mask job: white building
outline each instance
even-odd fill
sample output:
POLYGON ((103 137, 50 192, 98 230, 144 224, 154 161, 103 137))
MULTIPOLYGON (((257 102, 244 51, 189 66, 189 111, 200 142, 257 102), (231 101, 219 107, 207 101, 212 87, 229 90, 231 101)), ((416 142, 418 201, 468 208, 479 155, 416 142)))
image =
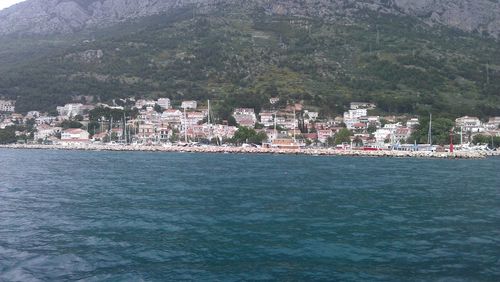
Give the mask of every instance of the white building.
POLYGON ((15 112, 15 101, 7 100, 0 100, 0 112, 15 112))
POLYGON ((350 108, 351 110, 364 109, 375 109, 376 107, 376 105, 372 103, 362 102, 351 102, 350 104, 350 108))
POLYGON ((62 131, 61 136, 61 141, 64 142, 88 142, 89 140, 89 133, 86 131, 82 129, 67 129, 62 131))
POLYGON ((35 122, 37 125, 46 124, 50 124, 56 121, 57 119, 57 117, 47 116, 40 116, 36 118, 35 117, 35 122))
POLYGON ((41 115, 40 112, 36 111, 29 111, 26 115, 25 117, 28 119, 35 118, 35 119, 39 117, 41 115))
POLYGON ((470 132, 475 133, 484 131, 484 126, 483 128, 482 123, 479 119, 479 118, 475 117, 463 116, 465 117, 458 118, 455 120, 456 124, 457 127, 466 132, 470 132))
POLYGON ((348 118, 352 119, 359 118, 365 116, 367 116, 367 109, 353 109, 355 110, 350 110, 344 113, 344 119, 348 118))
POLYGON ((321 143, 326 143, 327 139, 334 136, 334 134, 332 130, 331 129, 327 129, 325 130, 317 130, 317 137, 318 141, 323 142, 321 143))
POLYGON ((170 124, 179 124, 181 123, 183 118, 183 114, 180 110, 176 109, 168 109, 163 112, 161 118, 164 121, 170 124))
POLYGON ((163 108, 164 109, 170 109, 171 105, 171 102, 169 98, 160 98, 157 100, 157 104, 163 108))
POLYGON ((265 127, 274 126, 274 117, 275 113, 271 112, 262 112, 259 114, 260 118, 260 123, 264 125, 265 127))
POLYGON ((195 101, 183 101, 181 104, 181 108, 186 109, 196 109, 197 107, 197 102, 195 101))
POLYGON ((379 145, 383 145, 387 139, 391 140, 391 135, 393 131, 391 129, 383 128, 381 129, 379 129, 374 132, 374 138, 376 139, 376 143, 379 145))
POLYGON ((37 126, 37 130, 34 134, 34 139, 36 140, 41 139, 45 139, 49 137, 53 136, 62 131, 62 128, 60 127, 53 127, 46 124, 41 124, 43 125, 37 126))
POLYGON ((83 113, 84 108, 83 104, 79 103, 71 103, 69 104, 65 104, 67 105, 61 107, 57 107, 57 111, 59 115, 59 116, 68 117, 73 117, 77 115, 82 115, 83 113))
POLYGON ((141 109, 146 106, 147 107, 154 107, 157 101, 151 100, 140 99, 135 102, 135 108, 140 109, 141 109))
POLYGON ((344 124, 345 122, 347 128, 349 129, 353 129, 354 124, 358 123, 360 122, 360 118, 363 117, 367 116, 367 109, 352 109, 354 110, 350 110, 344 113, 344 124))
POLYGON ((186 126, 186 125, 190 127, 200 124, 204 119, 206 116, 205 112, 188 112, 186 113, 186 117, 187 118, 183 119, 183 125, 186 126))
POLYGON ((407 141, 411 136, 412 132, 411 128, 405 127, 401 127, 395 130, 394 137, 393 141, 396 143, 398 142, 402 143, 403 141, 407 141))
POLYGON ((499 129, 500 125, 500 117, 491 117, 488 122, 485 126, 488 130, 495 130, 499 129))
POLYGON ((406 126, 409 128, 415 128, 416 126, 420 124, 418 118, 412 118, 406 122, 406 126))
POLYGON ((304 119, 310 122, 312 122, 318 119, 319 113, 317 112, 313 112, 306 110, 304 112, 304 119))

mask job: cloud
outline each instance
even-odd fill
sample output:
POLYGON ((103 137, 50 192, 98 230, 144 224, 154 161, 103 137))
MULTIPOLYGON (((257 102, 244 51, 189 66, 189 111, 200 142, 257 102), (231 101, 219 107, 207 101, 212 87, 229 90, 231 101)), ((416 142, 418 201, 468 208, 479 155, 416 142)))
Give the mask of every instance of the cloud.
POLYGON ((5 8, 9 7, 17 3, 25 1, 23 0, 0 0, 0 10, 4 9, 5 8))

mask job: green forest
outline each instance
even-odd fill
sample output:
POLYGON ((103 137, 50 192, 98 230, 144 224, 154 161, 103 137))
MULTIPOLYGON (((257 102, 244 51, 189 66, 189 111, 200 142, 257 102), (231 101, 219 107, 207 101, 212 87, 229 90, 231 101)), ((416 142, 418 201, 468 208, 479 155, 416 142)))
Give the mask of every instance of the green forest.
POLYGON ((21 112, 32 110, 53 111, 56 106, 88 96, 94 97, 94 101, 109 102, 114 98, 137 97, 168 97, 176 101, 184 99, 206 100, 211 99, 222 117, 227 116, 232 106, 254 107, 258 110, 269 107, 268 97, 281 97, 283 101, 303 101, 306 106, 317 108, 324 117, 342 113, 351 101, 376 102, 380 113, 402 114, 406 113, 426 115, 430 112, 441 118, 453 118, 463 115, 476 115, 483 118, 500 114, 500 42, 477 35, 440 27, 431 27, 411 18, 375 14, 366 10, 353 15, 353 23, 349 24, 313 19, 269 15, 258 9, 246 11, 234 7, 205 14, 193 14, 190 9, 177 10, 169 14, 161 15, 92 32, 79 33, 69 36, 57 36, 38 38, 11 37, 0 40, 0 96, 17 100, 16 109, 21 112), (95 55, 97 50, 102 51, 102 56, 95 55))

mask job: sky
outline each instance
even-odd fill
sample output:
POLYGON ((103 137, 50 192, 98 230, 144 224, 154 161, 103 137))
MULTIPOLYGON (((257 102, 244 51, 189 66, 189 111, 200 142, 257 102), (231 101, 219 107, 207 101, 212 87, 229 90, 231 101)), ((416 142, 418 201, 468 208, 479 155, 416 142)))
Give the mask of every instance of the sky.
POLYGON ((1 10, 17 3, 25 1, 23 0, 0 0, 0 10, 1 10))

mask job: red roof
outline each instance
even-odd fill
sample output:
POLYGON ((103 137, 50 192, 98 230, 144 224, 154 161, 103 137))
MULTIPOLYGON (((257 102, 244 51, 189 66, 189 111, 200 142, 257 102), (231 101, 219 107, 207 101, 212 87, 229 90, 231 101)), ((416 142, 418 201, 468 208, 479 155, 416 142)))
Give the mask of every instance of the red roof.
POLYGON ((366 127, 366 124, 364 123, 357 123, 353 124, 353 127, 366 127))
POLYGON ((64 130, 65 133, 76 134, 78 134, 84 132, 86 131, 82 129, 73 128, 68 129, 64 130))
POLYGON ((318 134, 316 133, 307 133, 302 135, 307 139, 316 139, 318 138, 318 134))

